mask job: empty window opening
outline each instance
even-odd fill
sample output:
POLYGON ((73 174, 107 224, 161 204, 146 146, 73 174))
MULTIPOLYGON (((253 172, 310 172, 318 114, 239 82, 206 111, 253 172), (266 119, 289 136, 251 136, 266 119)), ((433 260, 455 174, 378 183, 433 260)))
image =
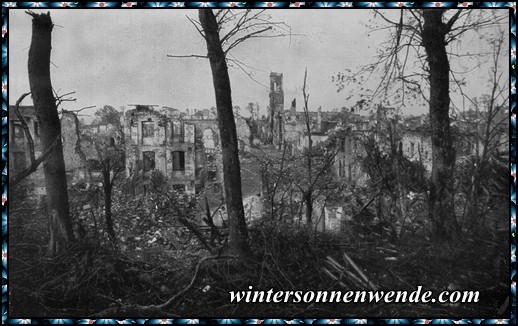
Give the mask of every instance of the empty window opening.
POLYGON ((173 156, 173 170, 176 171, 184 171, 185 169, 185 152, 181 151, 174 151, 172 152, 173 156))
POLYGON ((154 123, 149 121, 146 121, 142 122, 142 137, 145 138, 153 138, 154 136, 154 123))
POLYGON ((151 151, 145 151, 147 152, 143 152, 143 159, 144 171, 150 171, 155 169, 155 152, 151 151))

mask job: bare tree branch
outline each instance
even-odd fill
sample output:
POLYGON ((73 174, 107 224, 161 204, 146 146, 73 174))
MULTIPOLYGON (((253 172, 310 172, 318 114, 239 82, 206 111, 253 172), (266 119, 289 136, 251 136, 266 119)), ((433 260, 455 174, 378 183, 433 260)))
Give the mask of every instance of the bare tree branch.
POLYGON ((35 155, 34 145, 34 141, 30 132, 30 130, 25 119, 22 115, 19 110, 19 107, 24 98, 31 94, 31 92, 22 94, 15 104, 14 109, 16 115, 20 121, 21 124, 28 142, 29 149, 30 163, 32 166, 36 160, 35 155))
MULTIPOLYGON (((291 29, 283 22, 276 22, 264 16, 265 10, 254 10, 250 9, 242 10, 222 9, 215 12, 218 34, 227 27, 230 28, 224 32, 220 38, 224 51, 225 58, 227 62, 231 62, 254 82, 264 87, 269 88, 255 79, 252 75, 250 69, 255 69, 232 56, 232 58, 227 58, 230 51, 247 40, 255 38, 266 38, 285 37, 284 33, 275 34, 266 32, 276 29, 283 30, 291 35, 291 29)), ((199 34, 206 40, 206 36, 201 27, 201 23, 193 18, 186 16, 196 29, 199 34)), ((208 59, 207 55, 191 54, 189 55, 167 55, 167 57, 174 58, 193 58, 208 59)))
POLYGON ((72 112, 77 114, 78 113, 82 111, 88 109, 97 107, 94 105, 91 106, 87 106, 76 110, 65 110, 68 112, 72 112))
POLYGON ((201 36, 205 39, 206 39, 205 35, 201 28, 200 29, 201 24, 197 21, 193 19, 186 15, 186 17, 193 25, 201 36))
POLYGON ((232 49, 241 43, 247 40, 247 39, 257 37, 258 35, 263 33, 272 29, 272 26, 269 26, 265 28, 248 34, 244 36, 239 38, 236 40, 225 49, 224 52, 225 54, 229 52, 232 49))
POLYGON ((182 290, 165 302, 161 304, 157 305, 149 305, 145 306, 139 305, 122 305, 106 309, 100 312, 95 315, 97 317, 106 317, 116 315, 121 312, 127 311, 131 311, 138 314, 164 314, 165 309, 169 308, 179 299, 183 296, 193 287, 197 280, 200 272, 201 267, 206 261, 222 259, 237 259, 237 256, 223 255, 217 255, 213 256, 203 257, 196 266, 193 276, 189 284, 182 290))
POLYGON ((454 16, 450 18, 448 22, 446 24, 446 32, 449 32, 451 29, 454 23, 456 22, 460 15, 462 11, 463 10, 457 10, 457 11, 454 15, 454 16))
POLYGON ((16 175, 11 179, 9 181, 9 185, 14 188, 16 186, 33 172, 36 171, 39 166, 52 151, 54 150, 58 143, 60 139, 60 137, 56 137, 55 141, 51 144, 51 146, 44 151, 34 162, 32 162, 30 166, 20 173, 16 175))
POLYGON ((205 55, 197 55, 191 54, 193 55, 167 55, 167 57, 174 58, 197 58, 205 59, 209 58, 205 55))

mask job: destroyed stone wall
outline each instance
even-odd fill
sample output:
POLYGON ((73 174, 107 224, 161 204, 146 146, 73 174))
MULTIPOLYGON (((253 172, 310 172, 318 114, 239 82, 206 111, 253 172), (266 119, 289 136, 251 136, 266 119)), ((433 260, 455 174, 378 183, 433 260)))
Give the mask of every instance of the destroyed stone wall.
POLYGON ((73 183, 79 180, 85 180, 87 176, 86 156, 81 148, 81 142, 79 126, 79 122, 76 115, 73 113, 64 111, 62 114, 61 121, 61 132, 63 144, 63 152, 67 177, 73 183))
POLYGON ((195 137, 199 143, 196 152, 196 158, 195 165, 197 172, 198 170, 197 182, 205 188, 206 192, 215 197, 220 198, 223 184, 221 147, 220 146, 218 123, 217 120, 203 119, 185 119, 186 123, 192 124, 195 129, 195 137))
POLYGON ((431 172, 432 168, 432 148, 431 137, 425 134, 410 131, 403 134, 400 141, 400 146, 403 155, 407 158, 412 161, 417 162, 421 161, 428 172, 431 172))
POLYGON ((139 105, 137 108, 126 113, 125 126, 127 131, 126 136, 126 173, 128 177, 136 173, 150 174, 152 170, 157 170, 167 177, 173 186, 179 186, 183 185, 186 193, 194 194, 196 177, 195 126, 189 123, 184 123, 178 119, 169 118, 149 107, 139 105), (175 162, 174 155, 178 155, 175 162))
MULTIPOLYGON (((81 149, 82 146, 79 134, 79 122, 75 115, 71 112, 63 111, 61 119, 61 127, 63 151, 68 184, 72 184, 84 179, 88 180, 86 170, 86 159, 81 149)), ((9 165, 15 174, 17 169, 30 165, 28 142, 25 133, 20 134, 20 121, 14 112, 14 108, 10 106, 9 115, 10 128, 9 143, 10 146, 9 165)), ((19 109, 26 122, 34 142, 35 157, 37 158, 41 155, 43 150, 41 146, 39 134, 39 126, 33 106, 21 106, 19 109)), ((40 165, 37 170, 27 177, 23 183, 27 190, 27 194, 31 196, 41 196, 46 194, 44 174, 42 165, 40 165)))
POLYGON ((250 143, 250 139, 251 131, 249 126, 245 118, 239 115, 235 115, 236 130, 238 141, 239 147, 239 151, 242 151, 249 152, 251 144, 250 143))

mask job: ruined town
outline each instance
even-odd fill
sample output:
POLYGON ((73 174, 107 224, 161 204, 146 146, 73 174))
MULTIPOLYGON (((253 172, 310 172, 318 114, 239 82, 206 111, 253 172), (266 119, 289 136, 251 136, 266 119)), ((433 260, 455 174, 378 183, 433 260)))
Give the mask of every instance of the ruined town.
MULTIPOLYGON (((482 74, 490 80, 460 108, 461 82, 437 83, 439 70, 428 58, 424 72, 427 83, 420 86, 390 72, 379 84, 386 92, 345 101, 346 91, 361 84, 358 77, 343 67, 335 67, 336 74, 317 77, 321 72, 304 65, 292 68, 255 72, 253 78, 266 87, 262 92, 245 92, 235 86, 232 67, 248 68, 230 54, 234 47, 256 33, 276 31, 255 28, 260 10, 206 10, 186 12, 202 35, 198 37, 208 54, 196 64, 210 66, 212 75, 201 77, 214 82, 215 96, 198 88, 193 96, 206 97, 214 104, 185 106, 172 96, 160 105, 143 96, 82 107, 78 105, 81 90, 59 91, 68 85, 44 85, 45 75, 53 61, 43 62, 46 33, 58 34, 55 11, 19 14, 18 19, 41 35, 30 43, 28 81, 23 92, 9 94, 8 121, 9 220, 9 312, 10 316, 118 318, 126 317, 295 318, 299 316, 327 317, 452 316, 505 316, 509 311, 508 281, 509 201, 509 103, 507 77, 501 75, 508 56, 508 31, 491 28, 491 35, 480 39, 481 46, 491 45, 482 74), (261 301, 254 304, 231 302, 231 291, 265 290, 300 291, 415 290, 419 286, 435 292, 478 291, 479 300, 471 303, 389 304, 355 303, 345 307, 343 302, 306 301, 306 296, 298 303, 261 301), (388 100, 392 87, 427 97, 423 111, 411 108, 419 102, 388 100), (331 105, 317 97, 320 85, 312 80, 325 77, 343 104, 331 105)), ((476 24, 476 18, 444 10, 435 15, 422 11, 400 13, 412 17, 405 33, 449 20, 453 24, 476 24)), ((426 51, 417 55, 440 56, 425 41, 432 34, 419 30, 426 51)), ((503 23, 508 17, 495 14, 490 19, 503 23)), ((395 58, 377 63, 384 66, 405 58, 395 58)), ((388 21, 400 14, 386 13, 388 21)), ((462 39, 455 31, 448 37, 462 39)), ((52 44, 52 55, 60 48, 52 44)))

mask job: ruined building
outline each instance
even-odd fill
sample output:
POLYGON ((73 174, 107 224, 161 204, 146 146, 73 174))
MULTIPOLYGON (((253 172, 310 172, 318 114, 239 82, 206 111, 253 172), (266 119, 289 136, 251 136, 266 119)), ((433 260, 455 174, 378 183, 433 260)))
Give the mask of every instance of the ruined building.
MULTIPOLYGON (((162 173, 174 190, 194 195, 202 190, 211 198, 220 200, 223 195, 223 189, 222 160, 218 125, 216 116, 207 110, 188 110, 184 112, 171 108, 156 109, 152 106, 146 105, 136 105, 134 109, 127 111, 125 117, 126 173, 128 177, 138 174, 148 178, 155 171, 162 173)), ((246 151, 249 145, 248 139, 250 131, 238 128, 238 137, 241 149, 246 151)), ((238 125, 247 127, 244 123, 238 125)))
MULTIPOLYGON (((80 139, 79 126, 79 122, 75 114, 63 110, 60 114, 61 127, 63 150, 67 179, 68 184, 72 184, 80 180, 92 181, 92 176, 88 168, 87 161, 96 159, 95 152, 84 147, 80 139)), ((14 107, 10 105, 9 114, 9 168, 11 175, 15 175, 26 169, 30 164, 29 144, 20 120, 15 113, 14 107)), ((42 154, 43 150, 40 138, 40 130, 35 111, 34 106, 20 106, 19 110, 27 125, 34 143, 34 147, 35 157, 37 158, 42 154)), ((46 194, 44 174, 42 163, 37 170, 28 176, 22 183, 22 191, 26 194, 32 196, 40 196, 46 194)))
MULTIPOLYGON (((15 175, 22 172, 30 165, 29 152, 29 145, 21 122, 16 115, 14 111, 14 107, 10 106, 8 111, 9 115, 9 170, 11 175, 15 175)), ((40 130, 35 111, 33 106, 20 106, 19 111, 27 124, 30 133, 33 139, 34 145, 35 156, 38 157, 42 154, 42 147, 39 134, 40 130)), ((45 184, 43 170, 41 166, 24 180, 23 185, 31 190, 27 192, 31 194, 41 195, 45 194, 45 184)))
POLYGON ((128 177, 136 173, 148 175, 154 170, 158 170, 166 177, 171 180, 174 189, 188 193, 194 193, 196 185, 196 173, 195 136, 194 125, 178 119, 172 120, 147 105, 137 105, 135 109, 127 111, 125 117, 126 143, 126 173, 128 177))
POLYGON ((285 143, 289 153, 296 155, 302 153, 309 145, 309 138, 306 122, 309 118, 310 132, 313 146, 326 142, 330 135, 341 134, 342 139, 337 142, 339 155, 333 160, 332 169, 337 178, 345 182, 357 182, 365 179, 361 172, 360 162, 363 151, 361 147, 361 139, 370 132, 369 122, 362 116, 343 110, 323 111, 321 107, 314 111, 297 111, 296 99, 292 99, 290 109, 284 109, 283 73, 271 72, 270 77, 270 112, 267 123, 262 125, 263 141, 269 138, 278 149, 285 143))
MULTIPOLYGON (((193 194, 203 189, 213 198, 221 199, 223 192, 222 162, 217 119, 215 115, 208 110, 188 110, 184 113, 172 108, 164 108, 158 110, 148 105, 136 105, 134 109, 127 111, 122 122, 123 128, 107 124, 93 124, 89 126, 79 126, 79 122, 75 114, 64 110, 60 113, 62 130, 62 138, 67 180, 70 185, 80 182, 99 184, 102 180, 98 153, 95 144, 101 142, 103 146, 118 148, 126 151, 125 166, 126 176, 131 177, 137 174, 148 180, 154 170, 158 171, 166 177, 172 188, 178 191, 193 194)), ((30 164, 28 142, 20 121, 11 107, 9 111, 9 169, 13 175, 26 169, 30 164)), ((33 106, 21 106, 19 109, 27 124, 34 143, 36 158, 42 153, 39 135, 39 127, 33 106)), ((29 195, 42 195, 46 194, 43 170, 41 166, 23 182, 29 195)), ((236 121, 240 151, 246 151, 250 148, 250 130, 243 117, 236 117, 236 121)))

